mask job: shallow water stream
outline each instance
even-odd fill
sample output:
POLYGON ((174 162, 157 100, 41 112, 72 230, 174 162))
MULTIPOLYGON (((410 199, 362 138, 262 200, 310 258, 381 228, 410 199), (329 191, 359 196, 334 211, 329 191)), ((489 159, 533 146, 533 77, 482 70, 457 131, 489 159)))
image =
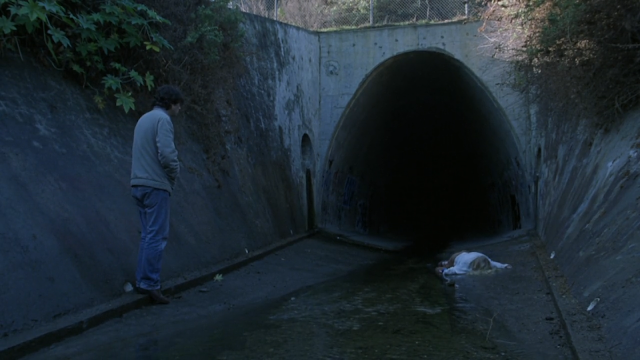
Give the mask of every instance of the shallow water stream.
POLYGON ((426 271, 425 261, 416 259, 392 259, 340 278, 298 291, 270 304, 248 311, 242 319, 235 318, 219 323, 207 323, 206 319, 189 330, 171 338, 171 347, 164 341, 163 349, 138 347, 138 356, 168 359, 417 359, 469 359, 502 358, 503 354, 478 331, 457 325, 456 310, 441 281, 426 271))
MULTIPOLYGON (((207 283, 179 294, 166 306, 149 306, 127 314, 28 356, 31 360, 46 359, 194 359, 490 359, 521 359, 523 354, 522 340, 513 348, 517 341, 503 324, 506 315, 501 314, 493 321, 494 309, 485 309, 474 303, 481 298, 477 292, 468 292, 478 286, 480 290, 498 284, 515 287, 513 283, 491 277, 460 280, 460 289, 446 285, 433 272, 434 259, 402 254, 389 254, 317 238, 297 243, 225 275, 223 281, 207 283)), ((494 294, 507 294, 506 288, 500 288, 494 294)), ((495 304, 497 300, 490 299, 487 304, 495 304)))

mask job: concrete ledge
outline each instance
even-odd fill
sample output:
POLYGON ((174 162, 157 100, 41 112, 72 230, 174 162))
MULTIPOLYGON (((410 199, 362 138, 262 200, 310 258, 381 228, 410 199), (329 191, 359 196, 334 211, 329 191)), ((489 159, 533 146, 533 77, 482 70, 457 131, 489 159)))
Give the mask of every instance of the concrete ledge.
POLYGON ((386 251, 401 251, 412 245, 414 243, 409 240, 401 238, 392 238, 380 236, 373 236, 355 232, 344 231, 336 228, 320 228, 318 232, 332 239, 345 242, 352 244, 376 249, 386 251))
POLYGON ((449 250, 458 251, 467 250, 471 251, 478 248, 491 245, 520 239, 532 236, 536 233, 530 229, 520 229, 507 232, 503 234, 489 237, 473 237, 462 240, 454 240, 449 246, 449 250))
POLYGON ((561 277, 561 274, 557 273, 551 276, 550 273, 554 272, 549 266, 548 262, 543 260, 546 256, 544 244, 542 242, 539 238, 534 238, 533 243, 535 249, 536 257, 544 274, 545 283, 551 292, 554 305, 557 311, 561 323, 566 333, 572 354, 574 355, 576 359, 587 359, 583 356, 580 356, 580 353, 577 348, 574 340, 575 336, 573 333, 572 328, 567 324, 566 317, 567 309, 559 303, 558 299, 559 297, 559 293, 557 287, 549 281, 550 276, 561 277))
POLYGON ((538 260, 544 273, 546 282, 552 294, 553 299, 562 323, 566 331, 574 355, 578 360, 597 359, 612 359, 611 349, 603 348, 604 338, 599 321, 588 312, 585 308, 580 306, 579 302, 573 297, 570 286, 553 258, 551 259, 542 240, 536 235, 532 240, 538 260))
MULTIPOLYGON (((0 339, 0 358, 4 360, 17 359, 42 349, 66 338, 80 334, 85 331, 126 313, 150 304, 149 298, 145 295, 141 295, 131 292, 105 304, 81 311, 75 314, 65 316, 39 327, 19 333, 15 335, 0 339)), ((317 229, 303 234, 282 240, 262 249, 213 266, 203 270, 185 275, 178 279, 173 279, 163 282, 163 294, 173 295, 213 280, 216 275, 230 272, 301 240, 316 234, 317 229)))

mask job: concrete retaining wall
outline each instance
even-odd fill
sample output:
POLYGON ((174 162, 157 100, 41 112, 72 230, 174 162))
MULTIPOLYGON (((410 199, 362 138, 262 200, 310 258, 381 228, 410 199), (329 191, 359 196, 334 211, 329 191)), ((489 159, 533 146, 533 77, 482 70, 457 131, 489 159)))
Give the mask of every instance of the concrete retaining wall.
MULTIPOLYGON (((302 204, 302 212, 297 215, 307 218, 306 170, 313 172, 319 157, 315 142, 318 125, 320 121, 319 112, 320 95, 319 90, 319 39, 316 33, 256 16, 245 14, 247 54, 245 60, 247 75, 237 82, 240 95, 234 106, 242 111, 246 108, 251 109, 262 106, 266 107, 260 116, 246 120, 251 124, 252 132, 246 133, 247 144, 239 144, 238 149, 245 156, 251 159, 258 154, 271 154, 275 151, 283 151, 289 159, 288 163, 282 164, 291 174, 294 185, 289 190, 294 192, 295 201, 302 204), (276 137, 272 139, 262 137, 261 128, 273 126, 276 137), (303 138, 307 139, 303 149, 303 138)), ((265 192, 271 191, 266 187, 265 192)))
MULTIPOLYGON (((133 281, 139 234, 137 211, 129 192, 130 152, 133 128, 137 119, 111 107, 99 111, 88 92, 62 77, 59 72, 44 68, 30 59, 7 55, 0 60, 0 236, 0 336, 37 326, 55 317, 110 300, 120 295, 125 281, 133 281)), ((306 231, 304 183, 301 179, 301 138, 317 110, 318 96, 314 72, 300 71, 317 62, 317 36, 303 30, 266 23, 264 19, 247 16, 246 71, 236 75, 241 87, 225 95, 236 110, 232 115, 239 119, 237 128, 227 137, 227 151, 230 157, 219 183, 208 173, 202 149, 190 139, 184 125, 189 119, 181 116, 174 120, 182 170, 172 201, 171 233, 163 264, 163 278, 167 280, 264 247, 278 240, 306 231)))
POLYGON ((585 310, 595 298, 601 299, 589 314, 603 324, 608 343, 617 358, 639 358, 640 352, 637 345, 640 340, 640 314, 636 309, 640 291, 640 218, 638 214, 640 191, 640 110, 627 115, 623 122, 610 131, 595 134, 588 128, 559 119, 538 119, 540 142, 539 173, 539 233, 545 242, 549 254, 555 252, 555 259, 562 270, 580 307, 585 310))

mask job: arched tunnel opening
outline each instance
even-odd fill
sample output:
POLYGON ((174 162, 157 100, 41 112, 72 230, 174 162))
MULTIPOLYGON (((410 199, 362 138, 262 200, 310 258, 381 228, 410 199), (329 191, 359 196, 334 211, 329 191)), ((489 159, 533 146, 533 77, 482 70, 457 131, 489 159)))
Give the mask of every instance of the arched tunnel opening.
POLYGON ((321 201, 321 226, 330 228, 409 239, 418 247, 433 250, 444 247, 453 240, 489 236, 522 228, 522 209, 528 207, 529 201, 518 149, 506 115, 484 86, 466 66, 447 54, 437 51, 417 51, 399 55, 382 63, 365 79, 345 110, 334 134, 324 167, 321 201))

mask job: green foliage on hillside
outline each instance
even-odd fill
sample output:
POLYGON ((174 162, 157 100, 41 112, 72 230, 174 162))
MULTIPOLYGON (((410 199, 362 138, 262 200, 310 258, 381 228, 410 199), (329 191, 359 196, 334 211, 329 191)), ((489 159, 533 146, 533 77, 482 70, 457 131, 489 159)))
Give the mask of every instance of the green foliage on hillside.
MULTIPOLYGON (((108 101, 113 101, 127 112, 135 108, 135 98, 150 93, 156 84, 171 83, 182 85, 187 78, 207 78, 203 71, 212 71, 223 62, 223 57, 232 57, 242 37, 239 12, 229 8, 221 1, 188 0, 178 2, 166 0, 148 0, 144 1, 118 0, 0 0, 0 52, 13 51, 22 55, 26 51, 32 52, 45 64, 66 72, 85 86, 94 90, 96 103, 102 108, 108 101), (177 66, 174 61, 177 57, 182 60, 177 66)), ((189 96, 194 87, 184 92, 189 96)))
POLYGON ((583 116, 597 118, 597 125, 606 127, 617 119, 619 115, 640 104, 640 23, 640 0, 503 0, 490 2, 486 18, 490 20, 499 20, 503 31, 509 31, 522 37, 522 42, 518 43, 520 57, 519 62, 539 96, 557 110, 570 110, 579 117, 583 116))
MULTIPOLYGON (((239 125, 233 97, 243 66, 242 55, 244 50, 242 44, 244 33, 242 26, 243 14, 236 9, 228 7, 226 1, 194 0, 137 0, 138 2, 156 10, 159 14, 171 22, 171 26, 162 26, 159 30, 161 36, 174 46, 175 50, 163 49, 154 56, 145 59, 146 68, 155 70, 156 83, 173 84, 181 88, 184 93, 186 101, 180 116, 188 121, 182 122, 191 137, 201 144, 205 156, 210 166, 208 170, 217 178, 224 170, 223 160, 228 159, 227 137, 237 131, 239 125)), ((140 101, 150 103, 149 94, 141 94, 140 101)))
POLYGON ((136 106, 132 93, 145 86, 149 90, 154 87, 154 75, 132 59, 132 55, 144 52, 158 52, 164 48, 172 48, 169 44, 157 31, 158 26, 169 22, 146 6, 127 0, 98 2, 94 1, 66 0, 68 1, 0 0, 0 48, 22 52, 23 48, 35 50, 40 57, 59 69, 71 71, 86 85, 96 89, 96 101, 103 106, 105 97, 113 97, 117 104, 128 111, 136 106))

